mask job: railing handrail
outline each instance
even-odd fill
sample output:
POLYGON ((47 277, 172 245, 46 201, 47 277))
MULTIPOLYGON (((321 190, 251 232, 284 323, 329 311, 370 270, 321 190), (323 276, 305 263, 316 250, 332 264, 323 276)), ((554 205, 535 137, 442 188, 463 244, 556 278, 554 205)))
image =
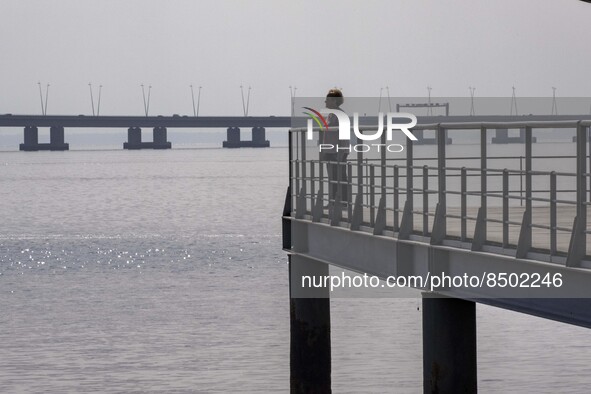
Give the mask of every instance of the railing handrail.
MULTIPOLYGON (((579 125, 587 127, 591 126, 591 114, 588 119, 580 119, 553 121, 547 121, 539 120, 535 121, 527 120, 521 121, 499 122, 450 122, 428 123, 417 123, 411 130, 436 130, 440 128, 448 130, 472 130, 484 128, 489 129, 516 129, 528 127, 537 128, 573 128, 579 125)), ((359 131, 375 131, 379 125, 359 125, 359 131)), ((312 130, 316 132, 325 131, 338 131, 340 127, 332 126, 327 128, 313 127, 312 130)), ((297 132, 308 131, 308 127, 294 127, 289 130, 297 132)))

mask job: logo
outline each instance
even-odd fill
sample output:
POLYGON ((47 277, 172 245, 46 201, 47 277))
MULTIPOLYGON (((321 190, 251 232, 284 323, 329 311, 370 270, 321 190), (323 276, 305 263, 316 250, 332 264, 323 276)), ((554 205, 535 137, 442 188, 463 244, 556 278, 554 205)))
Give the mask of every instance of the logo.
MULTIPOLYGON (((307 122, 307 140, 313 140, 314 122, 318 125, 320 131, 324 133, 324 137, 319 145, 319 151, 332 152, 346 151, 367 152, 373 148, 377 148, 378 153, 383 148, 390 152, 398 153, 403 151, 404 147, 399 144, 391 144, 375 143, 369 144, 365 143, 355 144, 346 146, 346 142, 351 140, 351 122, 349 117, 344 111, 337 109, 322 109, 318 111, 308 107, 302 107, 308 111, 303 113, 311 117, 307 122), (329 130, 329 124, 323 114, 331 114, 335 116, 338 121, 338 139, 336 130, 329 130), (334 133, 328 139, 326 133, 334 133)), ((395 131, 401 131, 409 140, 416 141, 418 140, 409 130, 417 124, 417 119, 415 115, 410 113, 394 112, 390 112, 385 115, 380 112, 378 115, 378 125, 376 131, 370 130, 363 130, 373 132, 365 135, 360 129, 359 122, 359 115, 356 111, 353 115, 353 132, 358 141, 374 141, 382 138, 384 131, 384 116, 386 125, 385 129, 387 141, 392 141, 393 137, 395 131), (406 122, 400 123, 401 120, 406 122)))
POLYGON ((326 120, 322 115, 321 113, 309 107, 303 107, 303 108, 312 112, 313 113, 305 112, 303 113, 307 115, 308 115, 317 123, 321 130, 325 130, 328 129, 328 124, 326 120))

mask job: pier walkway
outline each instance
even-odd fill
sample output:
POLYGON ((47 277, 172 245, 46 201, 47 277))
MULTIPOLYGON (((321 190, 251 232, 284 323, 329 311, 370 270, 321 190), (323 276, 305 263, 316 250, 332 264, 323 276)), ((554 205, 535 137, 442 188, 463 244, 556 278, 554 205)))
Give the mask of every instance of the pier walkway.
POLYGON ((386 279, 390 277, 471 276, 482 278, 479 286, 441 286, 434 291, 428 286, 412 286, 423 292, 423 338, 424 392, 455 393, 477 391, 476 330, 475 302, 483 303, 580 326, 591 327, 591 258, 589 236, 591 141, 589 134, 590 118, 501 121, 419 123, 411 131, 416 135, 428 131, 435 134, 435 144, 428 148, 406 139, 403 153, 390 153, 383 149, 378 153, 351 152, 345 164, 339 163, 339 171, 346 171, 346 181, 339 182, 328 178, 326 162, 319 161, 317 138, 308 141, 305 128, 290 129, 289 186, 283 214, 283 247, 289 254, 292 333, 292 390, 296 391, 309 387, 330 387, 330 291, 326 288, 303 288, 302 277, 328 275, 330 265, 386 279), (516 148, 518 155, 491 149, 495 130, 523 129, 523 139, 516 148), (537 135, 549 130, 570 130, 570 137, 561 144, 534 144, 537 135), (537 276, 561 280, 539 287, 518 280, 537 276), (464 135, 468 143, 452 151, 447 138, 453 132, 455 146, 464 135), (328 197, 330 182, 340 184, 334 201, 328 197), (501 286, 497 278, 518 278, 515 283, 501 286), (304 365, 314 365, 314 371, 306 369, 304 365))

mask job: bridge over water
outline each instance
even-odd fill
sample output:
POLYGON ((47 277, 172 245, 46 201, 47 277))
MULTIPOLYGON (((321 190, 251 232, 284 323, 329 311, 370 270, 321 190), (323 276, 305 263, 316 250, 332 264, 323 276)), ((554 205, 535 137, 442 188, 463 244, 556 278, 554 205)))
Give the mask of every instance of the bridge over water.
MULTIPOLYGON (((223 145, 227 147, 240 147, 245 146, 262 147, 269 146, 269 142, 265 140, 265 128, 288 128, 294 124, 305 124, 306 118, 282 116, 182 116, 178 115, 168 116, 111 116, 61 115, 27 115, 5 114, 0 116, 0 127, 22 127, 24 137, 19 149, 26 151, 49 150, 68 150, 69 146, 65 138, 65 128, 122 128, 127 129, 128 137, 123 146, 126 149, 170 149, 172 145, 166 133, 169 128, 227 128, 227 140, 223 145), (50 128, 50 143, 38 143, 38 129, 43 127, 50 128), (240 139, 240 128, 252 128, 252 141, 245 141, 240 139), (149 142, 142 142, 142 128, 153 128, 153 140, 149 142)), ((562 116, 496 116, 492 117, 474 116, 440 116, 420 117, 421 122, 426 124, 431 123, 468 121, 472 122, 487 121, 507 122, 517 120, 542 121, 551 118, 555 120, 572 120, 573 116, 564 115, 562 116)), ((519 143, 524 141, 525 132, 522 128, 516 136, 509 136, 508 129, 500 127, 494 131, 493 143, 519 143)), ((420 144, 433 144, 437 141, 433 138, 423 138, 423 130, 416 129, 420 144)), ((360 124, 370 124, 375 122, 375 118, 361 117, 360 124)), ((452 143, 451 137, 445 142, 452 143)))
POLYGON ((549 117, 535 120, 522 118, 427 122, 423 117, 412 131, 435 133, 435 145, 424 146, 408 140, 402 153, 352 151, 345 163, 319 161, 317 139, 307 140, 305 128, 290 129, 289 184, 283 215, 283 247, 289 255, 291 330, 291 390, 306 392, 315 387, 320 393, 330 389, 330 290, 326 287, 311 288, 303 284, 304 277, 330 277, 329 265, 363 274, 374 275, 382 279, 420 277, 426 281, 406 283, 422 292, 424 392, 455 393, 477 391, 476 326, 476 302, 591 328, 591 264, 589 219, 591 151, 591 117, 549 117), (523 129, 523 138, 508 151, 508 145, 494 146, 491 142, 495 130, 523 129), (553 129, 567 130, 564 141, 551 144, 534 144, 535 137, 553 129), (432 288, 429 277, 476 277, 473 283, 449 283, 432 288), (449 134, 472 136, 472 142, 455 147, 447 143, 449 134), (327 164, 333 164, 341 174, 329 176, 327 164), (337 193, 333 197, 328 191, 332 186, 337 193))
POLYGON ((235 117, 231 116, 204 116, 194 117, 174 115, 170 116, 90 116, 80 115, 76 116, 68 115, 18 115, 6 114, 0 116, 0 127, 24 127, 24 143, 20 145, 20 150, 68 150, 70 145, 65 142, 65 128, 71 127, 80 128, 128 128, 128 140, 123 147, 127 149, 142 149, 146 148, 161 149, 171 148, 171 144, 167 139, 167 128, 228 128, 228 147, 251 146, 268 146, 268 140, 265 144, 265 127, 289 127, 291 123, 290 117, 276 116, 235 117), (38 127, 50 127, 50 143, 38 143, 38 127), (240 141, 240 127, 253 128, 253 141, 240 141), (142 142, 141 133, 141 127, 153 128, 153 142, 142 142))

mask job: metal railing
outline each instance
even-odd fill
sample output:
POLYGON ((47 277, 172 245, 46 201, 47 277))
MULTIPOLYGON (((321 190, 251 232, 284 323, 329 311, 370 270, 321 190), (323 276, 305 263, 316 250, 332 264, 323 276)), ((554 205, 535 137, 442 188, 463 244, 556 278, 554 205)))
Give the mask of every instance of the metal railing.
MULTIPOLYGON (((324 221, 334 226, 347 226, 353 230, 366 230, 378 235, 390 235, 401 239, 428 237, 431 243, 446 243, 475 250, 484 250, 547 261, 563 262, 568 266, 580 266, 587 257, 587 207, 591 199, 588 187, 591 164, 591 140, 588 135, 591 121, 535 121, 523 122, 418 124, 412 130, 435 130, 437 144, 432 147, 434 156, 415 156, 414 151, 418 149, 412 141, 407 140, 404 151, 396 154, 388 153, 384 147, 377 155, 353 150, 343 162, 320 160, 316 139, 307 140, 307 129, 290 129, 290 185, 293 192, 291 204, 293 216, 314 221, 324 221), (533 136, 535 129, 568 128, 575 130, 576 142, 563 145, 574 150, 571 154, 533 155, 533 136), (524 153, 518 156, 489 154, 488 134, 497 129, 525 129, 524 153), (449 131, 479 134, 479 155, 456 155, 448 157, 447 135, 449 131), (338 170, 336 176, 327 174, 329 164, 338 170)), ((386 145, 385 134, 379 142, 386 145)))

